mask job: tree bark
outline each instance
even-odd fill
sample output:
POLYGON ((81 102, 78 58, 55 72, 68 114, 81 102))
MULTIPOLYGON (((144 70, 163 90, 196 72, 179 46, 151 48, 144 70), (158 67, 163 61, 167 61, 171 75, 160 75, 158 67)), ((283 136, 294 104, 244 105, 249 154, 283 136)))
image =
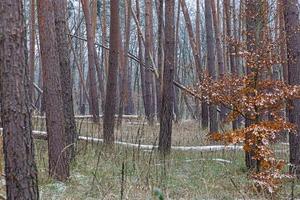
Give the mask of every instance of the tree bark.
POLYGON ((173 115, 174 93, 173 83, 174 77, 174 70, 175 52, 174 54, 175 46, 175 0, 166 0, 165 5, 165 33, 168 33, 168 37, 165 38, 165 46, 164 50, 165 54, 163 76, 162 102, 160 124, 159 145, 159 149, 162 153, 166 153, 170 152, 171 148, 172 124, 173 115))
POLYGON ((125 102, 124 113, 128 115, 133 114, 134 114, 134 104, 132 94, 132 79, 131 81, 132 77, 131 73, 129 70, 130 69, 129 66, 128 53, 130 49, 130 45, 131 29, 131 10, 132 2, 131 0, 127 0, 126 3, 126 14, 127 12, 126 19, 126 31, 124 56, 125 62, 125 67, 126 65, 128 69, 127 68, 126 78, 127 80, 123 83, 126 83, 127 91, 127 101, 125 102))
MULTIPOLYGON (((213 32, 213 22, 212 15, 211 0, 205 0, 205 20, 207 35, 206 33, 207 53, 207 63, 208 73, 210 77, 214 80, 216 80, 215 56, 215 51, 213 34, 209 34, 213 32)), ((209 104, 209 133, 214 133, 218 131, 218 120, 217 107, 211 104, 210 106, 209 104)))
POLYGON ((231 74, 236 76, 237 74, 238 76, 238 71, 236 66, 235 63, 235 58, 233 52, 234 54, 234 47, 231 40, 232 38, 232 34, 231 17, 230 0, 224 0, 224 8, 226 24, 226 35, 227 49, 227 53, 230 66, 231 74))
POLYGON ((1 108, 1 118, 3 129, 3 137, 4 145, 3 147, 5 163, 5 169, 6 187, 7 199, 21 200, 22 199, 39 199, 37 173, 37 169, 34 157, 34 146, 32 136, 31 111, 31 98, 29 92, 31 85, 29 78, 30 74, 26 66, 24 50, 24 27, 23 6, 21 0, 2 0, 0 3, 0 30, 1 34, 0 39, 0 76, 1 108))
POLYGON ((66 34, 67 30, 67 23, 66 19, 67 15, 67 0, 61 0, 59 1, 53 1, 54 9, 55 21, 57 48, 59 56, 60 72, 61 83, 63 103, 64 107, 65 129, 65 133, 68 138, 67 143, 70 160, 73 160, 75 157, 75 146, 76 140, 78 136, 76 132, 76 126, 74 114, 73 101, 73 93, 70 60, 70 54, 68 46, 68 38, 66 34))
MULTIPOLYGON (((201 66, 200 45, 201 44, 197 44, 197 41, 194 35, 193 29, 190 17, 187 6, 185 0, 180 0, 180 4, 182 8, 182 11, 184 16, 185 22, 189 37, 190 45, 192 49, 193 54, 196 67, 196 71, 200 84, 202 83, 203 70, 201 66)), ((207 128, 208 126, 208 105, 204 102, 202 102, 201 109, 202 128, 207 128)))
POLYGON ((145 89, 145 97, 144 102, 145 114, 150 124, 153 124, 154 120, 154 109, 155 102, 153 102, 153 97, 151 96, 155 93, 152 92, 154 87, 153 82, 153 75, 150 69, 151 69, 152 65, 151 56, 153 52, 153 5, 152 0, 145 0, 145 85, 144 83, 145 89))
MULTIPOLYGON (((143 44, 141 32, 138 31, 138 48, 138 52, 140 63, 140 79, 141 85, 142 97, 144 104, 144 108, 145 106, 145 87, 145 70, 142 64, 144 62, 143 51, 143 44)), ((138 24, 140 24, 140 9, 139 0, 136 0, 136 16, 138 24)), ((145 108, 144 109, 145 111, 145 108)), ((146 111, 145 112, 146 114, 146 111)))
POLYGON ((218 16, 217 11, 215 0, 211 0, 211 4, 213 20, 216 44, 216 48, 217 60, 219 71, 219 76, 222 77, 225 73, 224 60, 223 56, 221 40, 220 29, 220 25, 218 16))
POLYGON ((120 56, 123 61, 122 64, 120 71, 121 82, 120 87, 120 95, 119 108, 118 125, 121 125, 123 113, 127 114, 133 114, 133 105, 131 87, 131 81, 129 86, 128 70, 129 68, 128 62, 128 54, 130 43, 130 37, 131 29, 130 31, 131 25, 131 0, 126 0, 125 9, 126 10, 125 15, 125 37, 124 48, 120 47, 122 50, 120 56))
MULTIPOLYGON (((285 25, 286 31, 287 51, 288 59, 288 83, 292 85, 300 85, 300 50, 299 43, 300 45, 299 19, 299 15, 298 0, 283 0, 284 14, 285 25)), ((289 137, 290 149, 290 162, 292 165, 289 170, 298 177, 296 178, 300 178, 300 132, 298 127, 297 134, 290 133, 289 137)), ((290 122, 296 124, 299 128, 300 122, 300 100, 295 100, 290 103, 293 108, 288 111, 289 115, 288 116, 290 122)))
POLYGON ((49 0, 38 0, 38 16, 39 28, 40 44, 43 74, 44 95, 45 99, 46 121, 47 131, 49 134, 48 144, 49 158, 49 175, 58 180, 65 181, 69 176, 69 161, 66 149, 68 137, 65 132, 64 104, 62 96, 62 91, 60 75, 60 69, 59 56, 57 50, 57 46, 55 28, 55 19, 53 1, 49 0))
POLYGON ((91 13, 89 7, 89 1, 87 0, 81 0, 83 10, 85 18, 86 26, 87 37, 88 49, 88 58, 89 66, 88 70, 89 88, 89 92, 91 105, 89 105, 90 112, 93 116, 93 119, 96 123, 99 119, 99 106, 97 90, 96 73, 95 57, 94 44, 95 38, 93 35, 93 29, 92 24, 91 13))
MULTIPOLYGON (((215 33, 216 43, 216 48, 217 60, 219 72, 219 78, 221 78, 225 75, 225 71, 224 60, 221 41, 220 25, 217 8, 215 1, 216 0, 211 0, 212 13, 213 17, 213 21, 215 33)), ((223 120, 225 119, 226 115, 226 107, 225 109, 222 105, 220 108, 220 119, 223 120)))
POLYGON ((164 61, 164 54, 163 50, 164 48, 163 44, 164 34, 163 28, 164 30, 164 19, 163 15, 164 13, 163 8, 164 2, 163 0, 160 0, 156 1, 158 4, 158 10, 157 14, 158 20, 158 33, 157 43, 158 41, 157 58, 158 68, 159 76, 156 81, 156 94, 157 100, 156 98, 157 104, 157 114, 158 118, 160 118, 162 102, 162 78, 163 74, 162 71, 164 67, 163 65, 164 61))
POLYGON ((189 39, 193 54, 196 66, 196 70, 200 83, 202 80, 202 76, 203 76, 202 72, 201 63, 201 59, 199 53, 198 45, 196 43, 196 38, 195 38, 193 29, 192 24, 188 10, 185 0, 180 0, 182 11, 184 16, 185 22, 189 37, 189 39))
POLYGON ((117 104, 117 80, 119 60, 118 58, 119 54, 119 33, 120 29, 119 18, 119 0, 110 0, 110 10, 111 14, 110 27, 110 42, 109 61, 109 65, 107 81, 107 87, 106 91, 107 91, 105 104, 104 119, 103 124, 104 142, 107 144, 113 144, 114 140, 115 113, 117 104))
POLYGON ((36 33, 35 24, 35 0, 31 0, 30 3, 30 37, 29 41, 30 45, 29 58, 30 79, 31 84, 30 85, 30 94, 32 102, 33 104, 34 102, 34 87, 33 85, 34 81, 35 63, 35 37, 36 33))
MULTIPOLYGON (((240 75, 239 74, 236 63, 234 55, 235 52, 232 39, 233 39, 232 34, 232 27, 231 23, 232 19, 231 10, 231 5, 230 0, 224 0, 224 10, 225 14, 226 32, 226 37, 225 42, 227 45, 227 53, 226 55, 231 73, 231 75, 236 76, 240 75)), ((234 131, 235 130, 238 128, 239 124, 238 125, 238 120, 234 120, 232 123, 232 127, 234 131)))
MULTIPOLYGON (((180 21, 180 1, 178 1, 177 4, 176 22, 175 31, 175 52, 174 77, 174 81, 175 79, 178 83, 179 81, 179 76, 178 71, 179 67, 180 59, 178 56, 179 37, 180 21)), ((181 112, 179 107, 180 103, 180 99, 179 88, 174 87, 174 109, 175 119, 175 123, 179 122, 181 119, 181 112)))
MULTIPOLYGON (((106 46, 107 46, 107 26, 106 22, 107 24, 106 15, 106 0, 102 0, 102 8, 103 6, 102 15, 102 44, 106 46)), ((107 73, 108 75, 108 68, 109 62, 108 55, 108 51, 104 50, 103 52, 102 50, 103 61, 103 65, 104 65, 103 67, 106 75, 107 73)))
POLYGON ((288 72, 287 53, 287 44, 286 37, 285 20, 284 15, 283 0, 278 0, 278 13, 277 15, 279 23, 279 36, 282 41, 280 44, 280 54, 282 65, 283 76, 283 80, 287 83, 288 83, 288 72))
MULTIPOLYGON (((263 38, 262 36, 266 23, 263 9, 265 1, 263 0, 257 0, 249 1, 251 0, 246 0, 245 3, 246 27, 247 39, 246 43, 247 47, 247 51, 253 56, 257 55, 259 52, 259 50, 264 47, 260 45, 263 38)), ((251 152, 246 152, 245 159, 246 165, 248 169, 255 169, 256 166, 257 168, 257 161, 253 158, 254 152, 250 151, 251 152)), ((247 74, 251 74, 252 72, 251 63, 249 63, 246 59, 246 70, 247 74)), ((245 118, 245 127, 247 127, 253 124, 253 120, 250 120, 248 116, 246 120, 245 118)), ((248 137, 246 134, 246 139, 248 139, 248 137)))

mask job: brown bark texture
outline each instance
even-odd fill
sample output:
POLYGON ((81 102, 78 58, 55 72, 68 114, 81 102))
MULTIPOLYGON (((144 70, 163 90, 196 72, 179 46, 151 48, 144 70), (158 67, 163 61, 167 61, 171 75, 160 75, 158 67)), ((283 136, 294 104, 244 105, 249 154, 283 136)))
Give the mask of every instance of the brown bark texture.
POLYGON ((99 119, 99 106, 96 77, 95 53, 94 46, 95 38, 93 35, 92 18, 89 6, 89 1, 87 0, 81 0, 83 10, 85 18, 86 26, 87 37, 88 49, 88 61, 89 65, 88 70, 89 88, 89 92, 90 100, 91 105, 89 105, 90 114, 94 115, 93 116, 93 119, 96 123, 99 119))
POLYGON ((67 30, 67 0, 62 0, 58 1, 53 1, 55 18, 56 37, 57 43, 57 48, 59 56, 60 72, 63 102, 64 107, 65 129, 65 133, 68 137, 67 142, 68 147, 68 151, 71 161, 75 156, 75 146, 76 140, 78 136, 76 132, 76 126, 74 114, 73 101, 72 79, 71 75, 70 56, 70 52, 68 46, 68 38, 66 34, 67 30))
POLYGON ((34 158, 34 146, 32 136, 32 129, 30 112, 31 98, 29 94, 30 85, 29 80, 29 72, 26 66, 24 50, 24 27, 23 6, 21 0, 2 0, 0 3, 0 76, 1 108, 1 117, 3 129, 3 138, 4 143, 3 148, 5 163, 5 172, 7 199, 21 200, 22 199, 39 199, 37 172, 36 164, 34 158))
MULTIPOLYGON (((298 0, 283 0, 284 12, 284 16, 286 32, 286 36, 288 57, 288 83, 292 85, 300 85, 300 44, 299 19, 299 15, 298 0)), ((299 179, 300 175, 300 133, 299 129, 300 121, 300 100, 295 100, 291 102, 293 108, 288 111, 288 115, 289 121, 297 125, 298 129, 297 134, 290 133, 289 137, 290 149, 290 162, 292 165, 290 169, 292 173, 296 175, 299 179)))
POLYGON ((174 78, 174 74, 175 52, 174 54, 175 46, 175 0, 166 0, 165 5, 165 33, 168 33, 168 37, 165 38, 165 42, 164 55, 165 53, 163 76, 162 99, 162 103, 160 119, 160 124, 159 145, 159 150, 164 153, 170 152, 171 148, 172 126, 173 115, 174 93, 173 82, 174 78))
POLYGON ((119 16, 119 0, 110 0, 110 6, 111 4, 110 10, 111 14, 110 29, 110 42, 109 61, 109 65, 107 81, 106 96, 103 127, 104 139, 105 144, 113 144, 114 139, 115 116, 117 101, 117 80, 118 72, 119 58, 118 60, 119 52, 119 33, 120 29, 119 16))
MULTIPOLYGON (((214 80, 217 78, 215 62, 215 50, 214 39, 213 34, 209 34, 214 32, 213 31, 213 26, 212 9, 210 0, 205 0, 205 22, 207 34, 206 34, 207 54, 207 67, 209 76, 214 80)), ((212 133, 216 133, 218 130, 218 118, 217 107, 214 105, 209 105, 209 132, 212 133)))
POLYGON ((65 181, 69 176, 69 161, 67 151, 67 145, 68 137, 65 131, 65 124, 63 94, 61 84, 60 62, 57 47, 54 10, 53 1, 49 0, 37 0, 38 10, 38 19, 39 29, 40 45, 43 74, 44 95, 45 99, 46 122, 46 126, 49 136, 48 141, 49 163, 49 173, 54 179, 65 181))

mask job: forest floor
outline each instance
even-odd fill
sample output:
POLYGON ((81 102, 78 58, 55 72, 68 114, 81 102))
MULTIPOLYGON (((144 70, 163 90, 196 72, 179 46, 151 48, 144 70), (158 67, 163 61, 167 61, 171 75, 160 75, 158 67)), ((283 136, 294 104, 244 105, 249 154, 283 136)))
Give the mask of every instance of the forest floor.
MULTIPOLYGON (((146 150, 117 145, 110 151, 106 151, 101 143, 89 143, 82 141, 78 144, 76 160, 71 166, 71 178, 65 183, 57 182, 48 177, 47 146, 46 141, 36 140, 36 159, 38 164, 40 196, 42 200, 90 200, 103 199, 110 200, 119 199, 140 200, 149 199, 153 200, 158 199, 160 194, 166 199, 180 199, 184 200, 197 199, 291 199, 292 187, 294 197, 300 199, 300 183, 286 183, 279 191, 277 195, 272 197, 266 193, 257 192, 252 181, 247 179, 247 172, 244 163, 244 154, 240 151, 224 151, 208 152, 186 151, 173 151, 169 156, 164 158, 155 150, 146 150)), ((125 122, 122 129, 118 131, 117 140, 143 144, 157 144, 157 138, 160 126, 155 125, 151 127, 145 123, 125 122)), ((209 143, 206 139, 206 131, 200 131, 199 127, 196 122, 186 121, 174 126, 173 145, 188 146, 195 146, 208 145, 209 143)), ((95 124, 91 122, 81 122, 80 131, 81 135, 102 138, 101 124, 95 124)), ((284 158, 288 157, 288 146, 280 144, 274 146, 277 156, 284 158)), ((42 123, 35 123, 35 130, 44 130, 42 123)))

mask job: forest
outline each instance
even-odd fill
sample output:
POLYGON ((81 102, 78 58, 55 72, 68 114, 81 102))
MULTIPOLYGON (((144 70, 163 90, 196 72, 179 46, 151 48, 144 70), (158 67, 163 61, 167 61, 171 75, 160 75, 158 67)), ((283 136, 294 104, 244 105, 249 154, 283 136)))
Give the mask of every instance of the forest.
POLYGON ((300 199, 300 0, 0 0, 0 199, 15 200, 92 200, 96 199, 111 200, 224 199, 300 199))

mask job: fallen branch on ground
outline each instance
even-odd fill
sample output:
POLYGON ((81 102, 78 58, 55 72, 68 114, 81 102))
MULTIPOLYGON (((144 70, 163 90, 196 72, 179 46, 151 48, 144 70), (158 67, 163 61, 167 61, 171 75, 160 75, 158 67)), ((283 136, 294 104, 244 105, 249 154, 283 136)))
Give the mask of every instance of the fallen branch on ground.
MULTIPOLYGON (((142 117, 138 115, 123 115, 123 119, 138 119, 142 117)), ((75 119, 86 119, 91 118, 94 116, 90 115, 77 115, 76 114, 75 119)), ((47 117, 43 116, 35 115, 36 116, 32 116, 32 118, 40 119, 44 119, 47 117)), ((103 118, 103 115, 99 115, 99 118, 103 118)), ((115 115, 116 119, 118 116, 119 115, 115 115)))
MULTIPOLYGON (((210 146, 172 146, 172 150, 183 151, 188 151, 205 152, 224 151, 238 151, 242 150, 242 146, 230 145, 227 146, 223 145, 212 145, 210 146)), ((151 150, 153 149, 157 149, 159 147, 155 145, 148 145, 129 143, 130 142, 115 141, 115 144, 123 146, 128 147, 151 150)), ((83 141, 99 143, 103 143, 105 141, 102 139, 84 136, 79 136, 78 140, 83 141)), ((40 139, 47 140, 47 132, 43 131, 33 131, 33 137, 36 139, 40 139)), ((3 131, 2 127, 0 130, 3 131)))
MULTIPOLYGON (((172 146, 171 148, 172 150, 183 151, 207 152, 224 151, 239 151, 243 149, 242 146, 230 145, 227 146, 223 145, 212 145, 210 146, 172 146)), ((129 143, 130 142, 115 141, 115 144, 127 147, 137 148, 141 149, 146 150, 158 149, 158 146, 154 145, 148 145, 129 143)), ((90 137, 86 136, 80 136, 77 138, 81 141, 92 142, 99 143, 103 143, 104 141, 103 139, 90 137)), ((33 131, 33 137, 36 139, 47 140, 47 132, 43 131, 33 131)), ((1 133, 3 129, 4 128, 0 128, 1 133)))
MULTIPOLYGON (((187 163, 201 161, 215 161, 222 164, 228 164, 232 163, 232 161, 219 158, 215 158, 211 159, 199 158, 201 159, 192 159, 179 161, 177 160, 171 160, 176 162, 187 163)), ((158 163, 154 165, 159 166, 164 165, 161 163, 158 163)))

